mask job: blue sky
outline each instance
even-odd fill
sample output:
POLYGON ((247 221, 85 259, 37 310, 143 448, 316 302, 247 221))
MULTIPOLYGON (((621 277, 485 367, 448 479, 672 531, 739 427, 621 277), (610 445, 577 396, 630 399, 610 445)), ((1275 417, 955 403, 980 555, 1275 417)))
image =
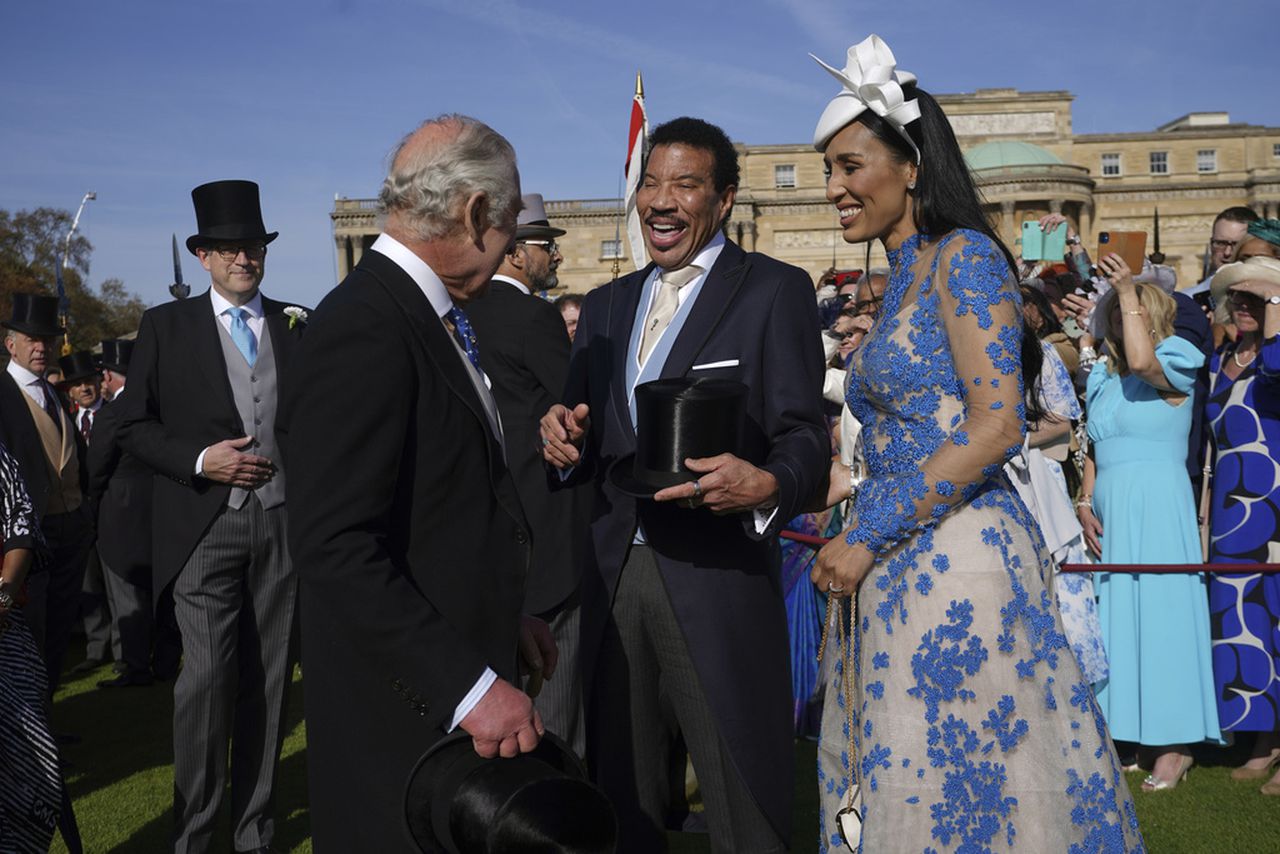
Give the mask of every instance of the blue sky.
MULTIPOLYGON (((74 209, 85 191, 97 191, 81 223, 94 248, 90 282, 115 276, 151 304, 168 299, 170 234, 183 239, 196 228, 188 192, 197 184, 221 178, 250 178, 262 184, 266 225, 282 233, 270 252, 264 290, 281 299, 314 305, 334 283, 335 265, 328 215, 335 194, 361 198, 376 194, 390 148, 425 117, 456 111, 482 118, 510 138, 518 152, 524 189, 554 198, 597 198, 617 195, 634 74, 643 71, 651 123, 688 113, 722 124, 733 139, 753 144, 805 142, 835 83, 805 56, 811 51, 840 67, 847 46, 876 31, 928 90, 942 94, 995 86, 1072 91, 1076 132, 1147 130, 1190 111, 1228 110, 1236 121, 1280 126, 1274 6, 1267 2, 1030 3, 827 0, 746 0, 737 3, 666 0, 645 3, 386 0, 7 3, 0 35, 0 207, 11 210, 50 206, 74 209)), ((202 290, 208 279, 193 257, 184 254, 186 280, 202 290)))

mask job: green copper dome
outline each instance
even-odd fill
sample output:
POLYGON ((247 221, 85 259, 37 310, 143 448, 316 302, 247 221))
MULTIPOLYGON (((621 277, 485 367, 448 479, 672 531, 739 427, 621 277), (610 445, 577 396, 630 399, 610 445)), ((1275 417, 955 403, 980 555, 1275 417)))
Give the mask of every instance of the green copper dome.
POLYGON ((1036 145, 1018 141, 993 141, 976 146, 965 153, 964 156, 970 168, 975 171, 1005 167, 1047 165, 1058 165, 1064 162, 1050 151, 1036 145))

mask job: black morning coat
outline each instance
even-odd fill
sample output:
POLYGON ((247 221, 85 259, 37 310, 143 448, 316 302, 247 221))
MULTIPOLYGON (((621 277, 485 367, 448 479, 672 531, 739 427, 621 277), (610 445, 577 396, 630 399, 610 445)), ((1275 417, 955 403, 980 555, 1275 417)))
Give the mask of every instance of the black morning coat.
MULTIPOLYGON (((193 467, 202 450, 221 441, 251 435, 236 410, 209 291, 199 297, 162 304, 144 313, 130 364, 119 435, 121 447, 154 470, 153 515, 153 595, 157 598, 173 582, 227 500, 230 487, 195 475, 193 467)), ((289 329, 289 317, 282 313, 287 304, 263 296, 264 330, 270 335, 276 364, 278 400, 283 398, 292 382, 293 361, 304 329, 300 323, 289 329)))
POLYGON ((540 440, 539 420, 561 396, 568 373, 570 343, 562 316, 549 301, 524 293, 506 281, 494 280, 485 294, 467 304, 465 311, 477 335, 482 367, 491 380, 493 394, 501 415, 508 463, 533 535, 533 546, 526 588, 526 614, 547 614, 567 602, 577 591, 581 570, 581 548, 587 519, 585 513, 589 498, 586 489, 549 489, 540 440))
POLYGON ((312 840, 317 852, 412 851, 403 816, 405 786, 414 763, 445 731, 457 706, 488 666, 508 681, 516 679, 517 639, 531 541, 516 491, 460 353, 418 285, 385 255, 367 250, 358 266, 316 309, 298 357, 298 369, 278 425, 289 473, 290 547, 299 578, 312 840))
MULTIPOLYGON (((582 466, 574 476, 593 478, 597 491, 582 586, 584 672, 589 698, 593 651, 598 649, 613 592, 638 523, 643 524, 703 688, 732 757, 747 786, 782 839, 789 839, 793 773, 793 733, 788 631, 781 587, 778 532, 817 490, 830 464, 830 446, 822 411, 823 358, 813 285, 805 271, 726 242, 667 358, 660 377, 712 377, 740 381, 748 387, 743 457, 777 476, 780 506, 767 532, 757 535, 750 513, 725 516, 632 498, 615 488, 605 474, 612 462, 635 451, 635 435, 628 412, 625 361, 637 307, 651 266, 586 294, 573 347, 564 405, 590 404, 591 423, 582 466), (735 361, 736 365, 695 370, 693 366, 735 361)), ((609 728, 612 722, 595 720, 588 709, 588 727, 609 728)))
POLYGON ((103 562, 108 569, 136 586, 150 587, 152 558, 153 471, 140 460, 125 452, 118 441, 124 410, 123 396, 128 393, 127 388, 99 409, 93 420, 92 440, 88 452, 88 496, 90 509, 97 528, 97 548, 103 562))

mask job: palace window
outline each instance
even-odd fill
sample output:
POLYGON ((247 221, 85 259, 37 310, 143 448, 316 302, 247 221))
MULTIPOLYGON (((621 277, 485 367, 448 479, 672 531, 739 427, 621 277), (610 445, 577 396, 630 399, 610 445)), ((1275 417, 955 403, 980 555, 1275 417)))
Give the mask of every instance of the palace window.
POLYGON ((601 245, 600 256, 602 260, 620 259, 625 258, 621 239, 609 239, 601 241, 601 245))
POLYGON ((1197 151, 1196 161, 1198 173, 1216 173, 1218 170, 1216 149, 1202 149, 1197 151))
POLYGON ((795 164, 779 164, 774 166, 774 172, 775 188, 796 188, 795 164))
POLYGON ((1150 174, 1157 175, 1165 175, 1169 174, 1168 151, 1152 151, 1149 155, 1149 168, 1150 174))
POLYGON ((1273 143, 1273 158, 1280 159, 1280 143, 1273 143))
POLYGON ((1103 153, 1101 156, 1101 174, 1104 176, 1117 176, 1121 175, 1121 157, 1120 153, 1103 153))

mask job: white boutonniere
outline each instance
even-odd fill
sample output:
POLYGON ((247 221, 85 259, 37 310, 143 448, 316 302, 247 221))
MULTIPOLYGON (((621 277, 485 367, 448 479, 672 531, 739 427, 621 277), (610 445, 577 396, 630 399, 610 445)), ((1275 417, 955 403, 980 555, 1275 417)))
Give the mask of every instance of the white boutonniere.
POLYGON ((292 330, 299 323, 305 324, 308 319, 308 315, 306 311, 300 307, 296 306, 288 306, 282 310, 284 314, 289 317, 288 329, 292 330))

